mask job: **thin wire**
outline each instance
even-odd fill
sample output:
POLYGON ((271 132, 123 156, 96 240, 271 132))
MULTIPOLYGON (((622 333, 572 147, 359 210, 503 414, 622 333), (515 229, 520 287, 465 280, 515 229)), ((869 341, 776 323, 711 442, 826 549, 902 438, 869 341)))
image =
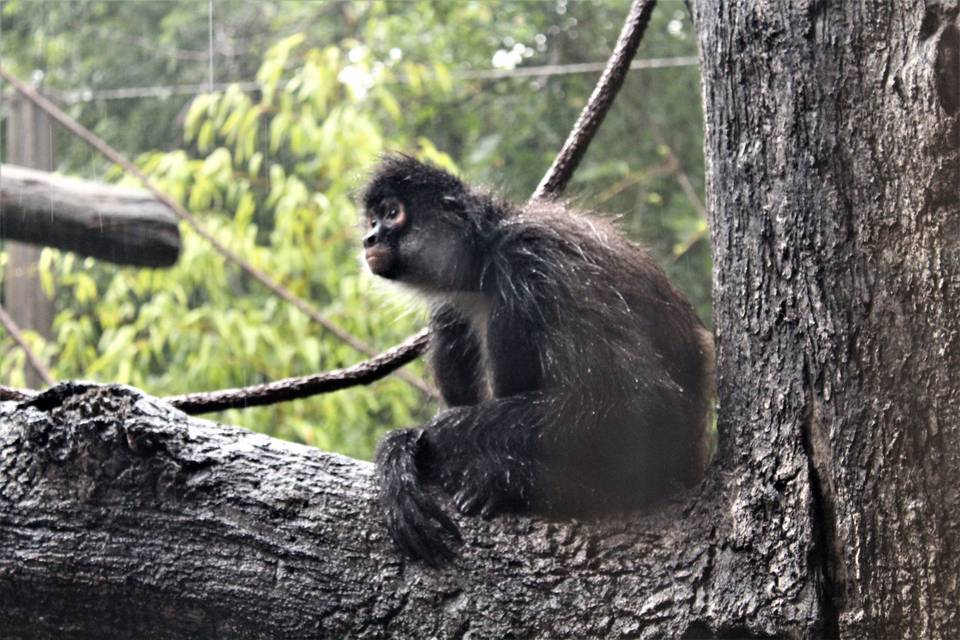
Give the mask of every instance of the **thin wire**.
MULTIPOLYGON (((247 81, 194 84, 160 85, 139 87, 126 87, 107 89, 75 89, 57 90, 47 89, 47 93, 53 93, 57 99, 66 104, 71 104, 101 100, 114 100, 158 97, 165 98, 174 95, 192 95, 215 90, 224 90, 232 86, 238 87, 241 91, 252 92, 260 89, 260 83, 254 80, 247 81)), ((495 69, 461 70, 450 73, 452 77, 464 80, 487 80, 535 78, 601 72, 604 68, 605 63, 597 62, 519 67, 511 70, 495 69)), ((693 66, 698 66, 698 58, 694 55, 681 57, 653 58, 633 61, 629 67, 630 71, 693 66)), ((409 79, 404 75, 393 80, 399 84, 409 83, 409 79)))

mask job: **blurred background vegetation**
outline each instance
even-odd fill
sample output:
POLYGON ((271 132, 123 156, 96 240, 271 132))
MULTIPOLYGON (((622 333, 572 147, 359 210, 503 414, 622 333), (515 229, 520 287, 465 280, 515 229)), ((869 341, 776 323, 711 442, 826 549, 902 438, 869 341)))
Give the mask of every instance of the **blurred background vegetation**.
MULTIPOLYGON (((392 150, 410 151, 523 202, 528 197, 556 154, 600 73, 572 65, 606 62, 628 8, 628 0, 574 1, 439 0, 319 2, 267 1, 4 0, 0 13, 0 49, 5 67, 22 78, 42 82, 42 89, 74 117, 137 162, 231 248, 323 310, 329 318, 368 344, 385 349, 424 325, 425 313, 413 301, 373 281, 359 263, 356 193, 379 153, 392 150)), ((246 385, 350 365, 363 358, 241 273, 182 224, 184 248, 177 266, 163 270, 125 268, 45 248, 40 265, 43 290, 56 301, 52 338, 28 331, 28 339, 59 379, 78 378, 131 384, 158 395, 246 385)), ((703 204, 702 116, 698 74, 695 43, 687 11, 680 0, 660 0, 636 59, 671 59, 674 66, 634 70, 565 195, 579 206, 617 217, 631 237, 649 249, 710 323, 710 258, 703 204)), ((382 431, 422 420, 436 409, 415 389, 393 377, 373 385, 269 407, 215 414, 212 418, 348 454, 367 458, 382 431)), ((136 184, 81 142, 60 131, 56 143, 57 171, 78 177, 136 184)), ((0 384, 23 386, 25 357, 5 334, 0 339, 0 384)), ((426 377, 422 362, 407 367, 426 377)), ((0 278, 7 255, 0 250, 0 278)))

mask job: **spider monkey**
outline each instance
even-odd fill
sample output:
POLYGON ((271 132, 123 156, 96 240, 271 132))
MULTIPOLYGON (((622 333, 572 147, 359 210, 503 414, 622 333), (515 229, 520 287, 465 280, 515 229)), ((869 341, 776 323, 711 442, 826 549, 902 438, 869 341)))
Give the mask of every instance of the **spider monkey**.
POLYGON ((374 274, 402 284, 425 296, 432 309, 430 362, 446 407, 424 426, 390 432, 379 443, 375 460, 386 527, 397 545, 409 555, 436 567, 453 557, 452 545, 462 541, 458 528, 426 490, 432 485, 449 494, 460 513, 485 517, 510 510, 581 517, 642 507, 666 495, 674 486, 692 486, 701 480, 707 460, 707 425, 712 387, 713 341, 691 306, 648 255, 604 221, 548 201, 516 206, 463 183, 452 174, 404 155, 390 155, 375 170, 361 198, 368 229, 363 239, 366 263, 374 274))

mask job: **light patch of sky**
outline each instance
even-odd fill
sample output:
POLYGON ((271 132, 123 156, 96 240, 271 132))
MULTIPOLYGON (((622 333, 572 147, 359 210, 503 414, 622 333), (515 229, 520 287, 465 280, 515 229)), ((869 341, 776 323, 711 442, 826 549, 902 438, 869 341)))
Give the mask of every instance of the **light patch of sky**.
POLYGON ((496 69, 511 70, 515 68, 526 58, 533 56, 535 52, 533 49, 521 43, 516 43, 509 49, 500 49, 495 52, 492 58, 492 66, 496 69))
MULTIPOLYGON (((378 61, 370 67, 364 64, 370 53, 369 49, 362 45, 349 49, 347 57, 351 64, 344 67, 338 75, 338 81, 347 86, 357 99, 362 100, 366 97, 369 91, 375 84, 376 80, 384 71, 384 64, 378 61)), ((391 59, 395 59, 391 50, 391 59)), ((397 49, 398 54, 403 56, 397 49)))
POLYGON ((677 11, 673 13, 671 20, 667 23, 667 32, 672 36, 681 40, 686 38, 684 17, 685 18, 683 11, 677 11))

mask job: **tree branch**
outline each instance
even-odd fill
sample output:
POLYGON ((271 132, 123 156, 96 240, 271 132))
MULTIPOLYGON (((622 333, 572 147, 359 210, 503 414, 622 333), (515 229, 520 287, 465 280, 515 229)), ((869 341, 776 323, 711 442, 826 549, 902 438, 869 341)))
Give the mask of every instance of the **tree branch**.
POLYGON ((0 168, 0 237, 38 245, 53 247, 120 264, 156 267, 171 266, 177 261, 180 248, 179 228, 173 213, 146 191, 75 179, 4 163, 0 168))
POLYGON ((15 321, 6 311, 1 305, 0 307, 0 322, 11 337, 19 346, 26 356, 28 363, 42 380, 48 385, 52 385, 56 382, 49 370, 36 353, 32 350, 15 321))
MULTIPOLYGON (((0 618, 5 637, 141 638, 204 637, 284 638, 491 637, 624 637, 639 638, 768 635, 813 636, 816 628, 816 581, 802 567, 810 545, 800 485, 789 486, 773 517, 748 475, 712 472, 702 491, 684 495, 652 512, 599 522, 551 521, 529 517, 457 518, 466 541, 453 565, 439 572, 404 560, 396 553, 380 522, 371 465, 236 428, 195 420, 131 388, 64 383, 20 404, 0 403, 0 618), (757 528, 778 527, 776 537, 757 528), (752 543, 766 533, 764 546, 752 543)), ((788 449, 780 463, 794 461, 788 449)))

